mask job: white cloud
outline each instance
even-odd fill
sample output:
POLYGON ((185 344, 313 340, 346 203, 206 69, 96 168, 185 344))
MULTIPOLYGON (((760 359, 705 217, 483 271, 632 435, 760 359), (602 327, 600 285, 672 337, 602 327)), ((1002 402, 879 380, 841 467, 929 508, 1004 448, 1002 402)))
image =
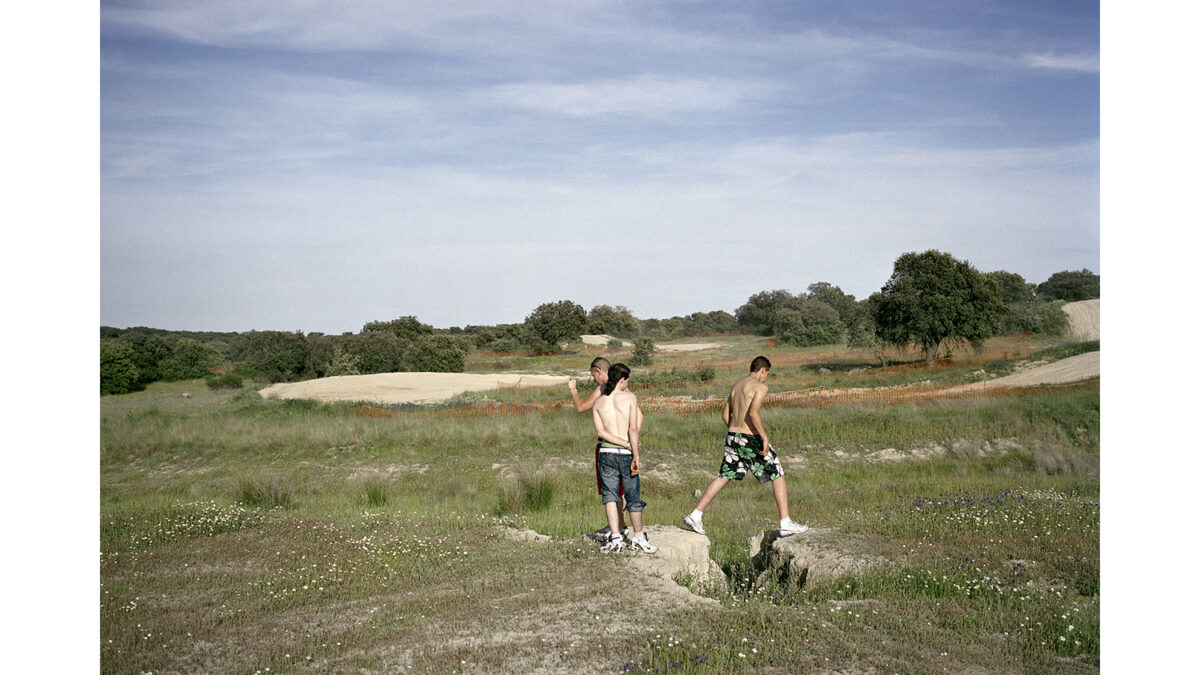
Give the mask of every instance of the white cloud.
POLYGON ((1089 73, 1099 73, 1100 69, 1099 55, 1087 53, 1066 54, 1048 53, 1027 53, 1022 56, 1022 60, 1025 65, 1035 69, 1067 71, 1089 73))
POLYGON ((642 116, 662 116, 693 111, 729 109, 751 97, 761 95, 769 88, 765 85, 717 78, 671 78, 663 76, 644 75, 632 78, 585 81, 564 84, 545 82, 529 82, 500 85, 484 90, 480 96, 481 100, 497 105, 575 117, 614 114, 642 116))

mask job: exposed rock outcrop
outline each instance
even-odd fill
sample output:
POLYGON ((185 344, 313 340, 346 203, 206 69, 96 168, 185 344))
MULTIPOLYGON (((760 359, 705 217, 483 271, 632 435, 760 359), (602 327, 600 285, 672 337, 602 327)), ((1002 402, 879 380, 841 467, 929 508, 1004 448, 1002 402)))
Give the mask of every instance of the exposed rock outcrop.
POLYGON ((847 535, 833 529, 811 529, 804 533, 783 538, 777 529, 762 532, 749 539, 750 563, 758 574, 757 583, 763 584, 773 580, 782 584, 800 587, 819 585, 846 574, 863 570, 871 566, 886 564, 886 560, 870 553, 872 547, 864 538, 847 535))
MULTIPOLYGON (((662 584, 663 589, 673 592, 690 592, 674 582, 681 577, 692 589, 699 590, 725 584, 726 578, 717 563, 710 558, 708 537, 673 526, 656 526, 644 528, 651 542, 658 550, 653 554, 637 553, 630 562, 640 571, 648 576, 670 581, 673 590, 662 584)), ((710 599, 693 596, 699 599, 714 602, 710 599)))

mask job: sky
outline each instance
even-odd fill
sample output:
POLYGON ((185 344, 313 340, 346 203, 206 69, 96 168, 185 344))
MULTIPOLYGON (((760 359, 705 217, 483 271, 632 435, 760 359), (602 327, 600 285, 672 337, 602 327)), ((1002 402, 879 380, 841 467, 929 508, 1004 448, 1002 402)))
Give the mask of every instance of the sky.
POLYGON ((594 2, 366 0, 344 2, 215 0, 204 2, 115 0, 100 7, 100 315, 101 325, 211 331, 294 330, 340 333, 409 314, 438 328, 520 322, 540 304, 560 300, 627 307, 641 319, 737 308, 759 290, 801 291, 822 280, 862 299, 881 289, 900 254, 937 248, 986 271, 1007 270, 1037 284, 1059 270, 1099 269, 1099 8, 1096 2, 594 2))

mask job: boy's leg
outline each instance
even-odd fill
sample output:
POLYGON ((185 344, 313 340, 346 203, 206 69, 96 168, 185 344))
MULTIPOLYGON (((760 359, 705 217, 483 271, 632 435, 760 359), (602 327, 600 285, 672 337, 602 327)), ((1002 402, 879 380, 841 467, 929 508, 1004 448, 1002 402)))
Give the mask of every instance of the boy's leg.
POLYGON ((700 499, 695 509, 696 511, 703 512, 711 502, 716 495, 730 480, 718 476, 709 484, 700 499))
POLYGON ((617 512, 619 523, 619 531, 624 531, 626 524, 624 514, 627 507, 627 502, 623 488, 619 495, 619 504, 617 512))
POLYGON ((611 501, 604 504, 608 524, 611 534, 619 534, 622 529, 619 523, 617 502, 611 501))
POLYGON ((784 476, 781 476, 772 481, 772 487, 776 503, 778 508, 781 522, 789 518, 789 512, 787 492, 784 476))
POLYGON ((630 509, 629 518, 633 526, 634 535, 642 532, 642 511, 645 505, 640 496, 640 476, 631 476, 631 464, 623 462, 621 479, 625 497, 622 501, 624 509, 630 509))

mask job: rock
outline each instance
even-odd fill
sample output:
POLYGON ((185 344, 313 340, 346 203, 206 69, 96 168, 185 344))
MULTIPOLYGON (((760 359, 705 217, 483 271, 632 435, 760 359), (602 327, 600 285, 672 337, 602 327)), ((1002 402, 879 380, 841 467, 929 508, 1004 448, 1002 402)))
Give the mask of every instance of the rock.
MULTIPOLYGON (((676 584, 677 577, 689 583, 691 589, 700 590, 715 586, 724 586, 727 582, 724 574, 709 554, 710 541, 707 537, 675 526, 654 525, 643 528, 652 544, 658 548, 655 554, 635 553, 630 563, 645 575, 670 582, 672 589, 666 584, 659 584, 662 589, 672 592, 682 591, 690 594, 689 589, 676 584)), ((717 603, 711 599, 695 597, 717 603)))
POLYGON ((542 543, 551 542, 551 536, 540 534, 533 530, 529 529, 520 529, 509 527, 504 527, 503 531, 506 536, 515 541, 529 541, 542 543))
POLYGON ((699 499, 701 498, 702 494, 702 490, 698 489, 697 488, 694 492, 694 498, 699 499))
POLYGON ((186 392, 185 392, 181 394, 181 398, 187 399, 191 399, 191 394, 186 392))
POLYGON ((818 373, 823 374, 827 374, 832 372, 831 370, 825 367, 821 367, 820 369, 819 367, 818 373))
POLYGON ((758 574, 757 583, 761 585, 773 580, 781 584, 800 587, 822 584, 843 575, 861 571, 871 566, 886 564, 886 559, 868 553, 872 548, 865 538, 841 533, 834 529, 811 529, 804 533, 783 537, 779 537, 779 529, 762 531, 749 540, 750 565, 758 574))

